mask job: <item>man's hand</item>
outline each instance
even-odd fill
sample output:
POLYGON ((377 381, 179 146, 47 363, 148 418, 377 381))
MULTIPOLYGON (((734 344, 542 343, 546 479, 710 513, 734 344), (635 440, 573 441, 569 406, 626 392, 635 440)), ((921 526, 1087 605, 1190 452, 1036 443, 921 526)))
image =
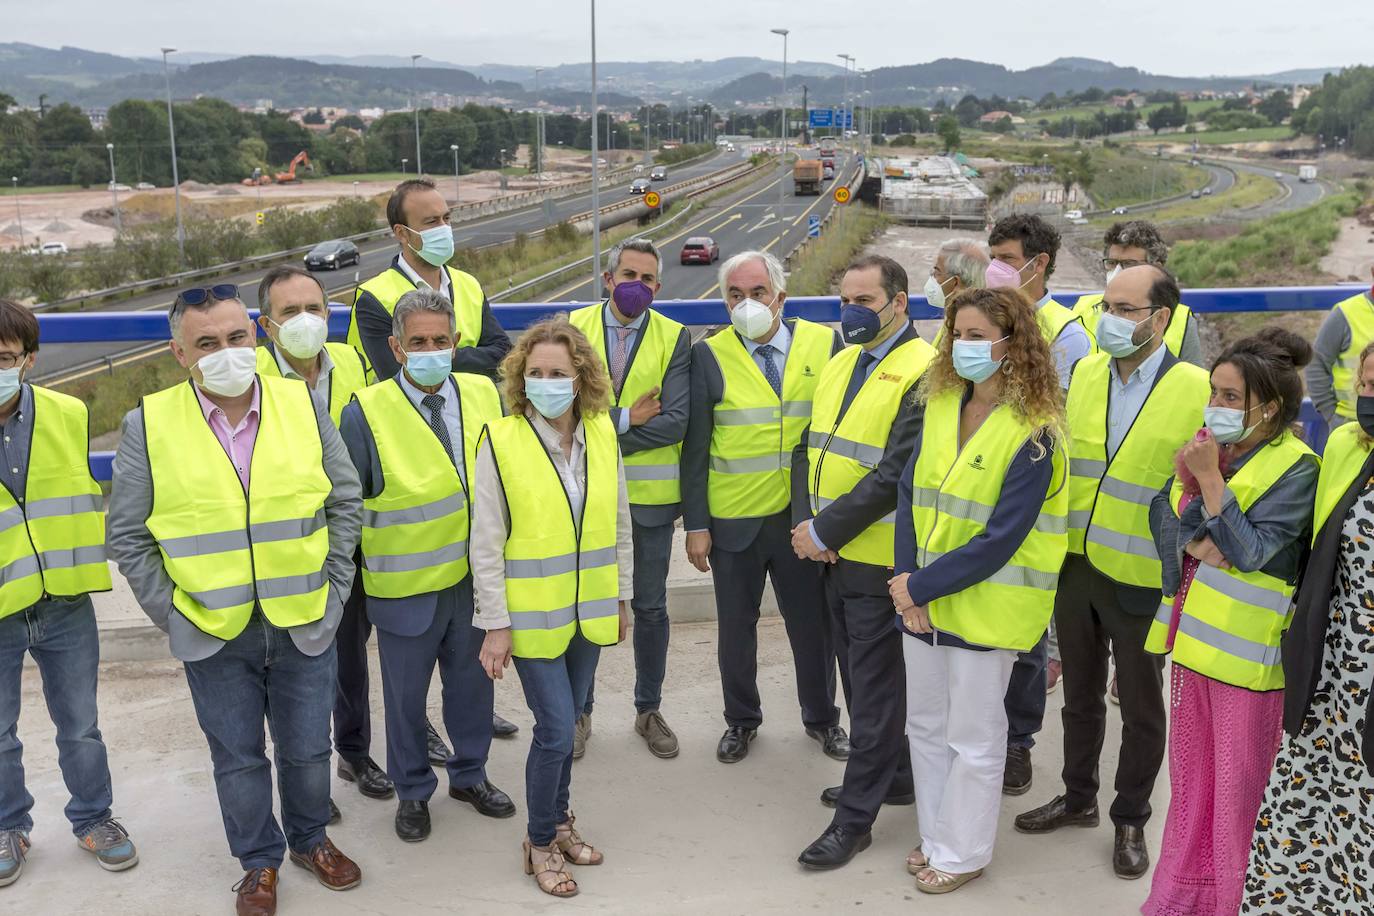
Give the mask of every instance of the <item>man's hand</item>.
POLYGON ((822 550, 817 547, 815 540, 811 534, 812 520, 807 519, 792 529, 792 544, 795 554, 801 559, 832 564, 838 560, 838 554, 833 550, 822 550))
POLYGON ((636 400, 630 409, 630 423, 632 427, 642 425, 660 414, 661 410, 661 403, 658 397, 661 389, 656 386, 636 400))
POLYGON ((709 558, 712 542, 710 531, 687 532, 686 539, 686 546, 687 556, 692 565, 701 572, 710 572, 709 558))
POLYGON ((511 628, 488 630, 479 653, 479 660, 482 668, 492 680, 500 680, 503 676, 503 669, 510 666, 512 641, 511 628))
POLYGON ((902 573, 888 580, 889 592, 895 608, 900 614, 909 608, 914 607, 908 588, 909 573, 902 573))
POLYGON ((928 610, 926 606, 911 605, 902 612, 903 623, 907 629, 914 633, 922 634, 934 632, 930 622, 928 610))
POLYGON ((1233 567, 1208 535, 1200 540, 1187 542, 1184 551, 1206 565, 1225 570, 1233 567))
POLYGON ((623 643, 628 636, 630 625, 630 611, 629 602, 622 600, 619 603, 618 621, 619 625, 618 634, 618 644, 623 643))

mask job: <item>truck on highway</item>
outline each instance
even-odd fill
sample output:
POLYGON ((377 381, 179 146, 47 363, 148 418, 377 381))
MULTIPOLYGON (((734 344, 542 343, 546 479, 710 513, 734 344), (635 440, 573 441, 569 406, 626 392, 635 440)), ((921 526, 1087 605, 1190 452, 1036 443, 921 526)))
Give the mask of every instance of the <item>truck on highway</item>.
POLYGON ((1314 165, 1300 165, 1298 172, 1298 177, 1300 182, 1314 182, 1317 178, 1317 167, 1314 165))
POLYGON ((793 174, 795 195, 800 196, 805 194, 820 195, 823 176, 823 162, 818 159, 798 159, 794 164, 793 174))

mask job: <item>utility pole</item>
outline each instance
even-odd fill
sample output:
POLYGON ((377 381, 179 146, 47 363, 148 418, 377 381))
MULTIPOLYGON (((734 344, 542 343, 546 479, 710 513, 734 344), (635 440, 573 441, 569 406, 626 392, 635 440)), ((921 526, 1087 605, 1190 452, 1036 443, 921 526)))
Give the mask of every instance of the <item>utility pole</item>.
POLYGON ((591 150, 592 180, 592 230, 593 250, 592 295, 595 296, 601 280, 601 257, 600 246, 601 240, 599 198, 598 138, 599 127, 597 117, 598 109, 597 94, 596 47, 596 27, 595 0, 589 0, 590 10, 591 84, 590 102, 592 111, 591 150))
POLYGON ((811 141, 809 130, 809 87, 803 83, 803 104, 801 108, 802 128, 801 145, 809 145, 811 141))
POLYGON ((450 148, 454 157, 455 198, 454 202, 455 208, 458 204, 460 194, 459 181, 460 166, 459 159, 459 146, 451 143, 450 148))
POLYGON ((168 62, 167 58, 168 54, 175 52, 175 48, 163 47, 161 51, 163 58, 170 145, 171 149, 172 178, 174 191, 177 242, 179 255, 179 266, 185 267, 185 235, 181 204, 172 100, 168 62))
POLYGON ((116 174, 114 158, 114 143, 107 143, 106 148, 109 155, 110 171, 110 188, 112 196, 115 224, 117 234, 123 231, 116 186, 116 174))
POLYGON ((787 138, 787 42, 790 29, 772 29, 771 32, 781 36, 783 40, 783 54, 780 121, 782 142, 781 147, 778 209, 777 218, 782 219, 785 196, 786 174, 787 138))
POLYGON ((535 114, 534 147, 537 164, 536 174, 537 180, 542 176, 543 166, 543 149, 542 126, 543 114, 540 106, 539 89, 539 76, 544 68, 535 67, 534 72, 535 114))
POLYGON ((13 191, 15 198, 16 215, 19 229, 20 250, 24 249, 24 231, 22 221, 22 213, 18 195, 17 185, 19 180, 16 175, 11 177, 13 191))
POLYGON ((414 120, 416 147, 417 177, 423 175, 420 141, 420 130, 418 90, 418 75, 415 62, 423 55, 417 54, 410 55, 412 63, 412 89, 413 97, 412 106, 414 113, 414 120))

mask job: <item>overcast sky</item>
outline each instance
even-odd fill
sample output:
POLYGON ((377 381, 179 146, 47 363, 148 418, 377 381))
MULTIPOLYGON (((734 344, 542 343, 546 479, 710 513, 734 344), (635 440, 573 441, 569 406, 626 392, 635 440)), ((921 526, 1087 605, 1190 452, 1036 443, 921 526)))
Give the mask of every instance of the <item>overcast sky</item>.
MULTIPOLYGON (((919 63, 942 57, 963 57, 1023 69, 1063 56, 1085 56, 1168 75, 1249 74, 1299 68, 1374 63, 1374 3, 1369 0, 1249 0, 1143 0, 1115 5, 1096 0, 1042 0, 1035 2, 914 3, 907 0, 601 0, 597 3, 599 60, 704 59, 741 55, 780 57, 780 39, 768 29, 790 27, 789 58, 836 62, 836 53, 853 53, 864 68, 919 63)), ((1 39, 53 47, 68 45, 126 55, 156 56, 159 45, 198 51, 281 55, 415 53, 461 64, 496 63, 539 66, 588 60, 588 0, 407 0, 398 4, 344 0, 299 3, 253 0, 222 4, 188 0, 63 0, 59 3, 6 0, 1 39)))

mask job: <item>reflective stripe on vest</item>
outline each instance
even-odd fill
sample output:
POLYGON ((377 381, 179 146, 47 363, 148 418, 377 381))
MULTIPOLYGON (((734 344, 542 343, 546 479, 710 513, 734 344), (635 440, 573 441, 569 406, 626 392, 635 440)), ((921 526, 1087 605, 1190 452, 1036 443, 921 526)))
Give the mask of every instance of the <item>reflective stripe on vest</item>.
POLYGON ((723 380, 722 400, 714 405, 708 479, 708 504, 712 518, 763 517, 779 512, 790 504, 790 473, 792 452, 811 419, 813 394, 834 347, 835 335, 831 328, 799 319, 790 325, 791 341, 782 374, 781 399, 773 390, 735 329, 726 328, 706 339, 705 352, 716 358, 723 380))
MULTIPOLYGON (((1174 662, 1215 680, 1256 691, 1275 690, 1284 686, 1280 644, 1291 621, 1292 584, 1261 571, 1226 570, 1200 563, 1185 597, 1172 650, 1174 662)), ((1275 441, 1258 447, 1227 484, 1242 512, 1247 511, 1298 463, 1315 457, 1309 448, 1287 431, 1275 441)), ((1173 601, 1165 603, 1151 625, 1145 646, 1147 651, 1165 654, 1173 601)), ((1169 499, 1176 515, 1181 513, 1182 483, 1175 479, 1169 499)))
MULTIPOLYGON (((949 389, 928 401, 913 477, 912 519, 915 535, 918 567, 925 567, 983 533, 994 506, 1001 500, 1007 470, 1036 428, 1005 405, 996 407, 961 448, 958 443, 962 391, 949 389)), ((1051 616, 1059 574, 1067 551, 1068 467, 1060 447, 1040 459, 1053 461, 1053 473, 1037 522, 1007 564, 963 591, 929 602, 931 624, 976 645, 1025 651, 1033 647, 1046 630, 1051 616)))
MULTIPOLYGON (((326 382, 329 387, 329 414, 335 426, 339 426, 342 410, 352 400, 354 393, 368 385, 361 352, 348 345, 334 342, 326 342, 325 346, 334 365, 326 382)), ((273 350, 266 346, 258 346, 257 351, 257 370, 260 376, 282 377, 280 366, 273 350)))
POLYGON ((89 470, 88 412, 85 405, 73 397, 30 385, 33 402, 30 446, 24 492, 18 496, 0 485, 0 619, 26 609, 46 595, 75 596, 112 588, 106 560, 103 497, 89 470))
MULTIPOLYGON (((838 412, 863 348, 848 346, 826 364, 816 388, 811 426, 808 438, 809 495, 813 514, 819 514, 834 501, 850 491, 881 461, 888 438, 901 405, 935 353, 934 348, 918 337, 890 349, 871 369, 842 419, 838 412)), ((889 568, 894 564, 895 511, 874 522, 848 543, 838 547, 839 555, 849 560, 889 568)))
POLYGON ((488 437, 508 509, 510 527, 505 546, 505 591, 511 623, 513 655, 525 658, 558 658, 565 652, 577 629, 591 643, 610 646, 618 640, 619 572, 616 548, 618 518, 618 444, 615 431, 606 413, 582 420, 585 438, 586 484, 580 521, 576 519, 554 462, 528 419, 521 415, 489 421, 483 435, 488 437))
POLYGON ((1374 303, 1367 292, 1362 292, 1338 303, 1334 307, 1343 313, 1349 325, 1350 345, 1340 353, 1331 368, 1334 393, 1337 399, 1336 412, 1339 416, 1354 420, 1355 416, 1355 391, 1359 354, 1367 344, 1374 340, 1374 303))
POLYGON ((190 381, 145 397, 142 403, 154 503, 146 525, 161 549, 166 571, 174 583, 173 606, 202 631, 227 641, 239 635, 247 624, 256 601, 273 626, 292 627, 317 621, 324 616, 329 584, 324 570, 329 544, 323 506, 333 486, 323 468, 322 444, 310 392, 297 381, 261 376, 259 426, 251 460, 247 494, 230 459, 207 422, 190 381))
MULTIPOLYGON (((1180 303, 1173 311, 1163 339, 1165 345, 1176 357, 1180 354, 1189 323, 1192 319, 1192 310, 1185 304, 1180 303)), ((1103 293, 1080 296, 1073 308, 1073 313, 1082 320, 1086 328, 1095 336, 1101 314, 1096 306, 1103 300, 1103 293)))
MULTIPOLYGON (((1370 447, 1364 444, 1360 426, 1356 421, 1341 425, 1331 432, 1323 451, 1321 469, 1317 486, 1313 527, 1313 544, 1337 505, 1356 480, 1370 455, 1370 447)), ((1342 524, 1344 520, 1337 520, 1337 524, 1342 524)))
POLYGON ((1109 460, 1106 451, 1110 373, 1116 371, 1111 357, 1102 352, 1079 361, 1066 399, 1070 438, 1069 551, 1084 554, 1095 569, 1118 583, 1153 589, 1160 588, 1161 567, 1149 525, 1149 503, 1173 473, 1175 452, 1202 426, 1202 411, 1210 395, 1209 373, 1191 364, 1174 361, 1158 378, 1116 452, 1109 460))
MULTIPOLYGON (((445 269, 449 275, 458 334, 457 347, 476 347, 481 334, 483 305, 485 296, 479 282, 471 275, 446 265, 445 269)), ((357 317, 357 302, 364 291, 373 295, 389 315, 393 314, 396 304, 402 295, 415 289, 415 285, 398 267, 392 266, 358 286, 356 293, 346 342, 365 357, 357 317)))
MULTIPOLYGON (((397 377, 360 390, 356 396, 376 445, 383 481, 383 491, 364 500, 361 542, 363 586, 367 595, 379 598, 401 598, 437 591, 455 585, 469 574, 468 543, 470 524, 469 489, 423 415, 406 394, 397 377)), ((484 425, 501 417, 500 399, 491 381, 483 376, 456 372, 451 376, 458 392, 464 468, 470 480, 476 466, 476 446, 484 425)), ((447 398, 454 394, 447 386, 439 392, 447 398)))
MULTIPOLYGON (((650 309, 646 314, 631 351, 633 359, 628 365, 621 389, 613 404, 627 410, 639 399, 653 389, 661 387, 684 326, 650 309)), ((641 451, 623 457, 629 502, 636 505, 672 505, 680 502, 680 465, 682 442, 641 451)), ((606 350, 605 302, 572 311, 569 321, 584 333, 605 365, 609 365, 606 350)))

